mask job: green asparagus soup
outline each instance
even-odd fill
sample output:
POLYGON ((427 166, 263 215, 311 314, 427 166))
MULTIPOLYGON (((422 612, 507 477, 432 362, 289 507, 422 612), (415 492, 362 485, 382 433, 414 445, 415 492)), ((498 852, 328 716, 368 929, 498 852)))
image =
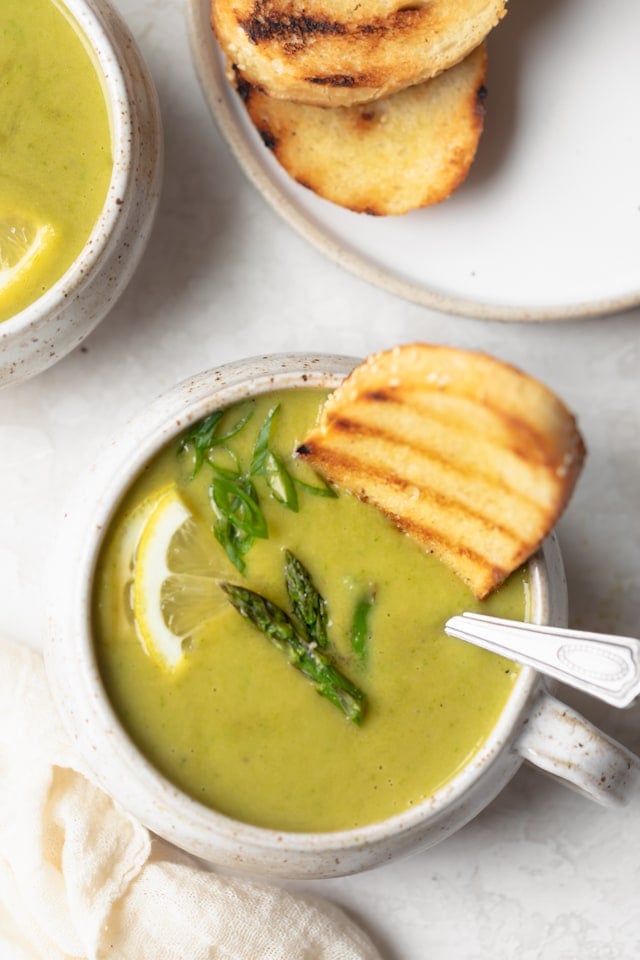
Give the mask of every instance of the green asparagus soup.
POLYGON ((84 38, 62 3, 49 0, 2 0, 0 7, 0 322, 25 309, 61 278, 80 253, 104 205, 112 170, 110 121, 99 75, 84 38))
POLYGON ((443 624, 454 612, 470 609, 518 619, 525 615, 527 571, 519 571, 488 600, 480 605, 456 577, 369 506, 344 493, 332 491, 293 454, 315 419, 325 394, 310 388, 267 394, 209 418, 157 455, 129 491, 105 537, 95 579, 94 614, 97 655, 107 692, 126 730, 154 765, 185 792, 217 810, 251 824, 289 831, 330 831, 359 827, 401 812, 431 795, 469 762, 487 738, 512 690, 518 669, 512 663, 444 635, 443 624))

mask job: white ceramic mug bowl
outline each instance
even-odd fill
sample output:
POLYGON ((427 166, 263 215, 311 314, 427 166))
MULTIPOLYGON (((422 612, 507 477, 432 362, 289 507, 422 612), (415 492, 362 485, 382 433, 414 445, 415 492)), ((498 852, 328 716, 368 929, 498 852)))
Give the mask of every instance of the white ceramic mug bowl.
MULTIPOLYGON (((335 387, 356 363, 355 359, 333 356, 277 355, 232 363, 181 383, 127 425, 83 479, 68 506, 58 540, 59 549, 50 566, 55 572, 50 592, 49 636, 45 656, 54 694, 67 728, 96 779, 120 803, 155 832, 196 855, 222 865, 260 875, 315 878, 344 875, 370 868, 403 854, 435 844, 469 821, 495 797, 526 759, 595 800, 607 804, 623 803, 637 780, 639 760, 548 693, 539 674, 530 668, 522 668, 509 700, 486 745, 458 775, 428 800, 404 813, 362 829, 332 833, 285 833, 246 825, 223 816, 189 798, 161 776, 132 743, 121 726, 105 694, 94 654, 90 627, 92 578, 103 535, 125 491, 152 455, 195 422, 217 409, 269 390, 296 387, 335 387)), ((551 536, 531 562, 533 622, 564 624, 566 617, 566 587, 558 543, 551 536)))
POLYGON ((93 53, 108 107, 112 133, 113 170, 104 206, 80 255, 61 278, 30 306, 0 324, 0 387, 18 383, 43 371, 78 346, 106 315, 131 279, 148 241, 160 194, 163 154, 161 124, 156 92, 141 54, 126 26, 107 0, 63 0, 70 14, 82 30, 93 53))

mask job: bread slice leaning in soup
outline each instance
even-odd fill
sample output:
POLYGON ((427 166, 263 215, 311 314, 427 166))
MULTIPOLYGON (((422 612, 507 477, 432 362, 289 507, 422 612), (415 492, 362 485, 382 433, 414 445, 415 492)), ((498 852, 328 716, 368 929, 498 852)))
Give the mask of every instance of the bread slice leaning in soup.
POLYGON ((355 369, 325 402, 318 425, 305 439, 297 452, 325 478, 378 507, 399 527, 444 561, 464 580, 479 599, 485 597, 534 552, 557 522, 573 490, 586 452, 573 416, 553 393, 534 378, 486 354, 418 343, 375 354, 355 369))
POLYGON ((371 101, 424 81, 455 65, 484 40, 506 12, 506 0, 421 0, 409 3, 389 0, 366 0, 351 4, 335 0, 211 0, 211 19, 215 34, 228 60, 236 65, 248 82, 272 97, 323 106, 342 106, 371 101))
POLYGON ((231 72, 250 117, 265 143, 291 177, 324 198, 353 211, 379 215, 396 215, 445 200, 465 179, 474 159, 483 126, 487 55, 483 43, 461 62, 435 78, 369 104, 326 108, 273 99, 246 82, 238 70, 231 72))

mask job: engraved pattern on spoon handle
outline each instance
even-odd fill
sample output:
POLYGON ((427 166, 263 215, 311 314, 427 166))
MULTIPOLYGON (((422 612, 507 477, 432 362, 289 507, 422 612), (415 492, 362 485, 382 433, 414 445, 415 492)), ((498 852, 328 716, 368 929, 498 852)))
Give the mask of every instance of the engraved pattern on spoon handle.
POLYGON ((466 613, 449 619, 445 625, 446 633, 528 665, 573 687, 584 691, 615 706, 622 707, 629 706, 640 692, 640 639, 601 634, 555 627, 542 626, 490 617, 480 614, 466 613))

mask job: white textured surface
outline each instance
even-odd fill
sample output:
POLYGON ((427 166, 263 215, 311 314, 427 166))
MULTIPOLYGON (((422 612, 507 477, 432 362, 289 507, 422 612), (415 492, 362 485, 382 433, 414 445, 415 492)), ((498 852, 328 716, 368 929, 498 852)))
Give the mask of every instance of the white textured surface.
MULTIPOLYGON (((116 427, 158 393, 194 371, 245 355, 280 350, 324 350, 358 355, 415 338, 481 348, 528 369, 558 391, 577 414, 589 448, 588 464, 559 532, 567 566, 572 626, 638 635, 640 631, 640 310, 616 317, 540 325, 507 324, 442 316, 392 297, 340 270, 288 229, 245 181, 211 122, 191 65, 182 4, 176 0, 118 0, 117 5, 140 43, 157 85, 165 124, 166 178, 156 227, 143 262, 123 299, 84 346, 36 379, 0 393, 0 631, 39 647, 44 629, 42 580, 62 503, 79 470, 116 427)), ((525 768, 489 809, 458 835, 427 853, 359 877, 305 885, 344 906, 375 937, 388 960, 626 960, 640 955, 640 797, 620 812, 600 808, 525 768)), ((619 713, 573 694, 570 702, 629 747, 640 753, 640 708, 619 713)))

